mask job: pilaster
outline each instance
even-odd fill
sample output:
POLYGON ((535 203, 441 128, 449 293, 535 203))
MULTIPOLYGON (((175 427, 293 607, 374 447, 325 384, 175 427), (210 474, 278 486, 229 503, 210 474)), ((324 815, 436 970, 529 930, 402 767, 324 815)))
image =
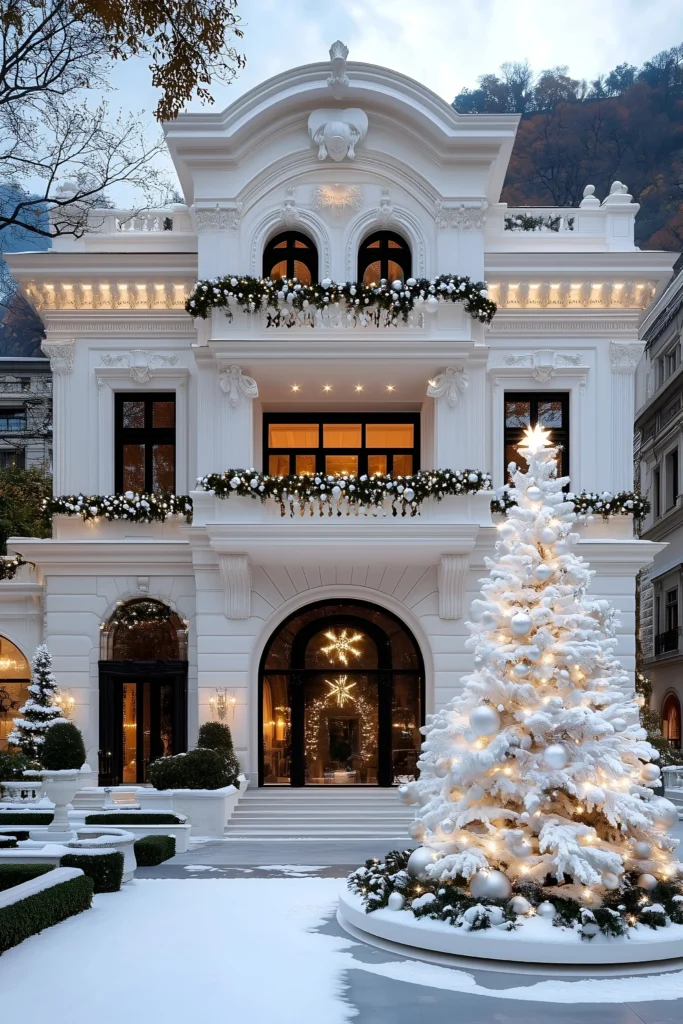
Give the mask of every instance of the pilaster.
POLYGON ((615 493, 633 488, 633 447, 634 385, 635 370, 640 360, 644 347, 641 343, 623 344, 612 341, 610 345, 610 360, 612 376, 612 487, 615 493))
POLYGON ((71 340, 58 342, 43 341, 41 347, 44 354, 49 358, 53 377, 53 421, 56 427, 53 438, 53 492, 57 495, 67 493, 71 476, 70 469, 71 437, 71 382, 74 368, 75 350, 75 342, 71 340))

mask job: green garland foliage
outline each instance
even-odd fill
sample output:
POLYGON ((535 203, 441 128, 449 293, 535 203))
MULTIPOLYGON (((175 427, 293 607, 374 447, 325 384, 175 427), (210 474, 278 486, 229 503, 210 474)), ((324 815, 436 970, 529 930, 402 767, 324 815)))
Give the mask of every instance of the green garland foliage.
MULTIPOLYGON (((626 935, 630 927, 641 923, 653 928, 666 926, 670 923, 683 924, 683 886, 677 881, 659 882, 654 890, 647 892, 637 886, 637 874, 630 874, 624 880, 624 885, 617 891, 604 891, 601 906, 588 908, 563 894, 563 887, 554 885, 550 876, 543 887, 533 882, 521 882, 515 886, 514 895, 524 896, 534 909, 546 901, 552 903, 557 913, 553 921, 554 926, 580 929, 582 938, 589 940, 599 931, 608 936, 626 935)), ((463 914, 471 908, 482 905, 500 908, 510 930, 522 922, 510 909, 508 900, 475 899, 470 895, 465 879, 444 880, 414 879, 406 870, 411 850, 388 853, 384 862, 369 860, 349 876, 347 883, 349 889, 360 897, 367 913, 387 907, 390 894, 397 891, 405 898, 405 909, 411 910, 416 917, 428 917, 460 927, 463 923, 463 914), (424 900, 426 893, 433 898, 424 900)), ((488 916, 481 913, 470 926, 471 931, 490 927, 488 916)))
MULTIPOLYGON (((606 519, 616 515, 633 515, 634 519, 641 520, 649 513, 651 507, 649 500, 636 492, 625 491, 615 495, 608 492, 599 493, 583 491, 579 494, 567 493, 567 500, 573 502, 577 516, 599 515, 606 519)), ((504 512, 517 505, 514 489, 505 489, 492 501, 492 512, 504 512)))
POLYGON ((122 495, 86 496, 82 494, 44 499, 42 506, 42 514, 49 520, 52 515, 79 515, 85 521, 101 518, 111 521, 119 520, 129 522, 147 523, 155 521, 162 522, 173 516, 184 516, 189 523, 192 518, 192 502, 189 496, 155 493, 136 493, 129 491, 122 495))
POLYGON ((268 312, 268 326, 292 325, 297 321, 291 311, 302 314, 329 309, 342 302, 346 308, 346 316, 357 321, 362 317, 378 326, 386 322, 382 315, 387 313, 390 323, 397 323, 400 317, 405 323, 413 309, 428 311, 433 304, 428 302, 431 297, 441 301, 462 302, 472 318, 483 323, 491 322, 498 306, 488 297, 487 284, 455 275, 441 275, 431 280, 410 278, 405 283, 381 281, 374 287, 358 283, 339 284, 327 279, 318 284, 304 285, 295 278, 276 281, 267 278, 227 275, 221 278, 198 281, 184 308, 192 317, 206 319, 213 308, 222 308, 232 319, 232 306, 236 305, 249 313, 257 313, 264 309, 268 312))
MULTIPOLYGON (((504 219, 505 230, 514 231, 521 231, 532 232, 544 228, 552 232, 559 232, 562 219, 561 215, 555 216, 536 216, 528 214, 516 214, 514 215, 506 215, 504 219)), ((569 231, 573 231, 575 218, 570 216, 566 221, 566 226, 569 231)))
POLYGON ((136 859, 138 867, 149 866, 156 866, 171 858, 175 855, 176 841, 174 836, 153 835, 144 837, 136 841, 134 845, 136 859))
POLYGON ((4 556, 0 557, 0 580, 10 580, 14 578, 19 568, 24 565, 34 565, 34 563, 26 561, 19 553, 9 556, 4 556))

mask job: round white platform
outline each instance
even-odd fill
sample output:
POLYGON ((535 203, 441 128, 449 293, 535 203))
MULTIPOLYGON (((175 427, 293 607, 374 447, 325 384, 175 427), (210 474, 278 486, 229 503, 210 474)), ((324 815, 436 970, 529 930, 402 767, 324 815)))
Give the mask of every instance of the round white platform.
POLYGON ((416 918, 411 911, 392 911, 384 909, 367 914, 359 897, 349 891, 340 896, 337 918, 342 927, 355 936, 380 944, 391 943, 393 947, 402 947, 407 955, 419 956, 425 952, 444 956, 510 963, 567 966, 656 964, 665 960, 669 968, 676 966, 670 962, 683 959, 683 924, 654 930, 643 924, 631 929, 628 937, 610 938, 598 934, 591 940, 582 939, 577 931, 555 927, 550 922, 539 917, 524 920, 522 927, 509 932, 493 929, 472 932, 456 928, 447 923, 426 918, 416 918))

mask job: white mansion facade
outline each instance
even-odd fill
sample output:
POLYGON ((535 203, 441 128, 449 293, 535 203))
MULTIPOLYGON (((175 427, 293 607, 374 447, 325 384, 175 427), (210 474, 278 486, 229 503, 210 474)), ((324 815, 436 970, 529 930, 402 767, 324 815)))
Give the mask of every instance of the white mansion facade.
MULTIPOLYGON (((33 564, 0 584, 0 633, 27 658, 43 638, 103 781, 142 782, 149 759, 194 744, 200 723, 214 716, 231 725, 239 757, 253 781, 294 785, 339 782, 388 785, 414 770, 423 718, 452 697, 469 665, 465 620, 496 533, 483 472, 500 488, 523 426, 539 422, 553 430, 574 490, 622 492, 632 489, 632 431, 639 320, 669 279, 674 254, 638 251, 632 240, 638 207, 618 182, 600 202, 589 186, 579 209, 510 210, 499 199, 517 127, 517 115, 461 115, 416 81, 373 65, 346 62, 345 47, 335 43, 330 61, 300 67, 265 82, 224 111, 181 115, 165 132, 188 205, 136 216, 104 210, 81 240, 57 239, 51 251, 8 255, 13 273, 44 319, 54 380, 54 494, 89 498, 56 503, 52 539, 17 539, 9 546, 33 564), (326 484, 326 475, 345 475, 350 496, 354 478, 389 473, 401 478, 432 469, 466 471, 462 492, 409 501, 425 478, 406 482, 396 505, 324 497, 268 496, 266 474, 326 484), (282 277, 332 288, 333 302, 300 310, 282 290, 270 309, 243 309, 245 280, 282 277), (358 282, 357 297, 382 278, 407 305, 404 319, 346 293, 338 302, 331 282, 358 282), (498 309, 489 324, 452 299, 462 277, 487 284, 498 309), (150 521, 139 493, 189 495, 165 521, 150 521), (240 488, 196 485, 198 477, 245 469, 240 488), (197 280, 206 283, 193 296, 207 317, 193 319, 184 308, 197 280), (428 282, 445 275, 441 302, 429 301, 428 282)), ((597 571, 593 590, 621 609, 619 652, 627 669, 634 668, 634 576, 662 547, 633 537, 631 516, 615 516, 583 527, 582 550, 597 571)))

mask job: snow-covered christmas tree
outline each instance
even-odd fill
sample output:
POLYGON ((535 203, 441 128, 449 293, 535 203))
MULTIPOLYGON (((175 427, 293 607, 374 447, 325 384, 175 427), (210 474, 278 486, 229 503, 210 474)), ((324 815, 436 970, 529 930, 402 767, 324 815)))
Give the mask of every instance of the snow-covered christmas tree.
POLYGON ((32 660, 32 681, 28 688, 30 697, 18 711, 23 717, 14 719, 14 728, 8 737, 8 742, 12 745, 18 746, 27 757, 40 761, 40 752, 48 728, 58 721, 65 721, 62 711, 54 702, 57 685, 52 670, 52 661, 50 652, 47 646, 43 644, 37 647, 32 660))
POLYGON ((401 799, 418 807, 411 834, 422 843, 399 872, 402 854, 376 869, 369 864, 350 882, 369 907, 391 904, 389 889, 418 911, 460 922, 468 900, 511 901, 515 913, 562 914, 591 930, 595 917, 583 908, 615 906, 602 916, 600 927, 616 934, 642 918, 643 890, 654 891, 659 924, 683 920, 683 897, 679 893, 676 844, 666 833, 678 821, 675 805, 653 793, 660 781, 656 750, 647 742, 629 677, 613 655, 615 614, 608 602, 586 596, 593 573, 574 549, 576 516, 556 472, 557 449, 550 447, 546 432, 536 427, 518 449, 529 465, 526 473, 512 466, 517 504, 508 510, 480 597, 472 603, 469 646, 474 656, 474 671, 463 679, 464 691, 427 722, 417 780, 399 788, 401 799), (574 907, 550 899, 558 893, 574 907))

